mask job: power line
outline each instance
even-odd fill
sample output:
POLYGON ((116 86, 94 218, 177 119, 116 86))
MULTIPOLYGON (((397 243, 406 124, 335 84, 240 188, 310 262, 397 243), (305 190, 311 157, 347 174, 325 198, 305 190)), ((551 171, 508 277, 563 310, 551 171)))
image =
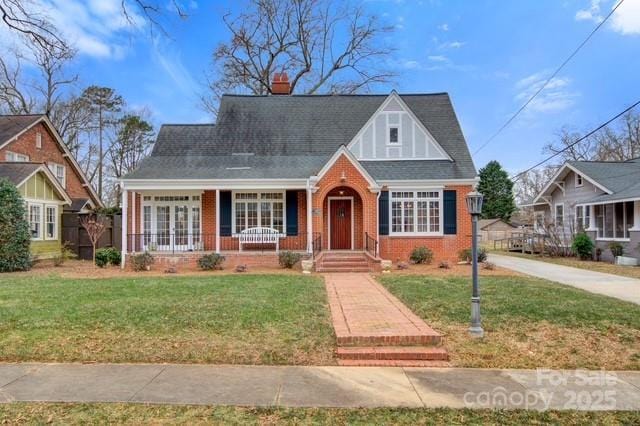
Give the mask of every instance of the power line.
POLYGON ((533 166, 518 174, 512 177, 513 182, 517 181, 520 177, 550 160, 561 154, 592 135, 608 125, 614 121, 640 104, 640 100, 639 100, 633 104, 613 117, 578 139, 557 152, 556 152, 533 166))
POLYGON ((510 117, 498 130, 477 149, 473 152, 474 156, 496 138, 505 128, 509 126, 514 119, 536 98, 557 75, 565 66, 582 48, 613 14, 625 0, 620 0, 607 16, 596 26, 586 38, 553 73, 535 93, 510 117))

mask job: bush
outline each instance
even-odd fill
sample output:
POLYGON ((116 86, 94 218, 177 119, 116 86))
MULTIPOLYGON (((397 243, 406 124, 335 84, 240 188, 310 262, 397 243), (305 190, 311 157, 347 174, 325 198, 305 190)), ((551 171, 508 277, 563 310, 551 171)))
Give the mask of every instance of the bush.
POLYGON ((16 187, 8 179, 0 178, 0 272, 22 271, 30 269, 32 265, 32 259, 30 253, 30 247, 31 237, 29 227, 26 217, 26 209, 24 201, 16 187))
POLYGON ((59 254, 53 257, 53 263, 55 267, 60 267, 70 258, 75 256, 73 252, 69 247, 70 242, 66 242, 62 244, 59 254))
POLYGON ((95 259, 96 266, 103 268, 104 267, 110 264, 115 266, 120 265, 121 261, 121 256, 120 252, 116 249, 112 247, 102 248, 96 250, 95 259))
POLYGON ((290 269, 301 260, 302 256, 300 253, 293 252, 289 251, 283 251, 278 254, 279 261, 280 267, 290 269))
POLYGON ((150 253, 145 251, 144 253, 138 254, 131 257, 131 261, 132 267, 134 271, 144 271, 150 269, 151 265, 153 265, 155 261, 154 257, 150 253))
MULTIPOLYGON (((467 248, 469 249, 464 249, 459 251, 458 256, 459 260, 464 262, 471 263, 472 259, 472 248, 467 248)), ((487 260, 487 250, 483 248, 479 248, 477 252, 477 258, 478 262, 482 263, 487 260)))
POLYGON ((575 254, 582 260, 587 260, 592 259, 593 254, 594 244, 592 240, 588 236, 585 232, 579 232, 575 237, 572 243, 572 249, 575 254))
POLYGON ((422 247, 417 247, 413 249, 410 255, 410 261, 415 264, 430 264, 433 259, 433 251, 427 247, 421 246, 422 247))
POLYGON ((624 252, 624 248, 622 244, 618 242, 612 242, 609 244, 609 248, 611 252, 614 257, 621 256, 623 256, 624 252))
POLYGON ((222 269, 222 264, 226 258, 220 254, 214 253, 210 254, 206 254, 199 258, 197 262, 199 268, 203 270, 211 270, 222 269))

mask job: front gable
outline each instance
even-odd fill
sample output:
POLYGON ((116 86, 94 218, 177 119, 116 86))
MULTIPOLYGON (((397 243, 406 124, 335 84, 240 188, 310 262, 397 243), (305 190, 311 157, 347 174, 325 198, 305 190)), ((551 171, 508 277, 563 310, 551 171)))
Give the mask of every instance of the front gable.
POLYGON ((358 160, 372 161, 377 160, 451 160, 451 158, 396 92, 394 91, 387 98, 369 120, 348 145, 349 150, 353 153, 358 160))

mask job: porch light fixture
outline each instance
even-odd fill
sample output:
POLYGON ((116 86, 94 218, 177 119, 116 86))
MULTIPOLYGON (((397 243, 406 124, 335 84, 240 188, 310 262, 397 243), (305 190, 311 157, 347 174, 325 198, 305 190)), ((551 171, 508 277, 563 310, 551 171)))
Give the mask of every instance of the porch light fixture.
POLYGON ((483 195, 475 190, 466 195, 465 201, 469 213, 472 217, 472 287, 471 310, 471 325, 468 331, 472 337, 483 337, 484 332, 481 325, 480 306, 480 300, 478 280, 478 270, 477 253, 478 237, 477 232, 478 222, 478 218, 482 211, 483 195))
POLYGON ((340 179, 341 182, 345 182, 347 179, 346 175, 344 171, 342 171, 340 179))

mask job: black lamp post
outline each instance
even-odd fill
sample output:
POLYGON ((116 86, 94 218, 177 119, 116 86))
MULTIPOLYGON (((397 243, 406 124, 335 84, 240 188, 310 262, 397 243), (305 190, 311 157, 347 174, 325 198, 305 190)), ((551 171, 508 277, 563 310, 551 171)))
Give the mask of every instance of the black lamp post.
POLYGON ((483 337, 484 332, 481 325, 480 306, 480 298, 478 282, 477 242, 477 230, 478 218, 482 211, 483 195, 477 191, 473 191, 466 195, 466 203, 469 214, 472 216, 472 287, 471 310, 471 324, 469 331, 472 337, 483 337))

